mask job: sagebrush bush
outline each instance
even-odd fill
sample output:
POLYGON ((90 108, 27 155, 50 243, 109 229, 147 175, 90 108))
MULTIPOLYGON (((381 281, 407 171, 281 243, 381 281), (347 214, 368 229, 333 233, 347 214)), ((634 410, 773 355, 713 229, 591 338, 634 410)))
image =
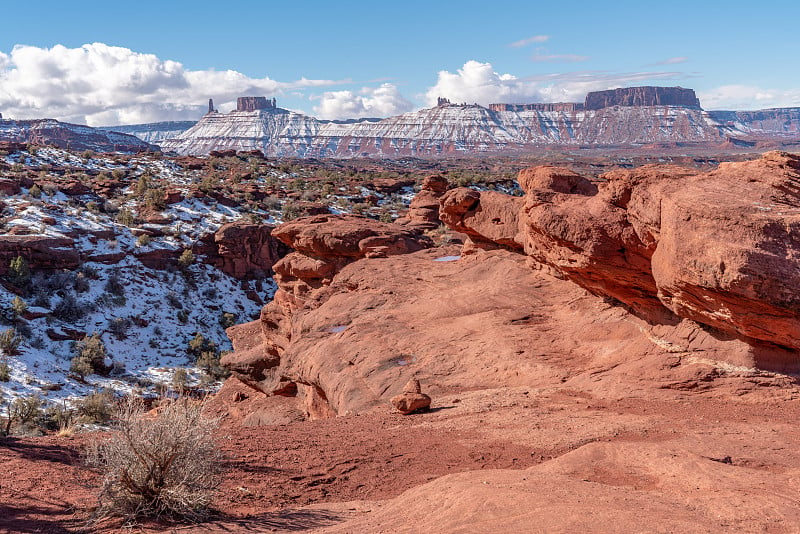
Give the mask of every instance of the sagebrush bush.
POLYGON ((107 389, 101 391, 97 391, 87 396, 76 401, 75 406, 76 411, 83 423, 107 423, 112 419, 116 405, 116 400, 113 390, 107 389))
POLYGON ((77 300, 74 295, 70 293, 66 293, 59 303, 54 308, 52 314, 58 319, 67 322, 74 322, 80 320, 88 313, 87 306, 77 300))
POLYGON ((223 455, 216 445, 214 435, 219 421, 202 415, 203 403, 182 397, 161 406, 156 413, 146 413, 141 399, 128 398, 118 406, 115 428, 109 439, 92 443, 87 450, 87 463, 105 474, 98 496, 98 507, 95 515, 98 519, 114 515, 126 517, 130 520, 144 516, 177 519, 200 520, 207 515, 213 493, 221 482, 223 455))
POLYGON ((195 256, 190 249, 185 249, 180 256, 178 260, 178 263, 181 268, 185 269, 192 265, 195 261, 195 256))
POLYGON ((7 362, 0 358, 0 382, 9 382, 11 375, 11 367, 7 362))
POLYGON ((111 370, 105 363, 106 353, 106 349, 99 334, 94 333, 90 336, 87 336, 82 340, 75 343, 73 351, 74 355, 71 361, 70 372, 81 378, 93 373, 106 374, 111 370))
POLYGON ((0 350, 7 356, 17 355, 19 352, 19 347, 22 340, 15 329, 9 328, 0 332, 0 350))
POLYGON ((13 425, 29 425, 34 423, 42 414, 42 401, 38 396, 30 395, 31 396, 18 397, 9 403, 6 408, 5 424, 2 430, 3 435, 7 436, 10 435, 13 425))
POLYGON ((11 283, 17 287, 25 287, 31 279, 31 272, 27 260, 21 256, 17 256, 10 261, 9 267, 8 278, 11 283))

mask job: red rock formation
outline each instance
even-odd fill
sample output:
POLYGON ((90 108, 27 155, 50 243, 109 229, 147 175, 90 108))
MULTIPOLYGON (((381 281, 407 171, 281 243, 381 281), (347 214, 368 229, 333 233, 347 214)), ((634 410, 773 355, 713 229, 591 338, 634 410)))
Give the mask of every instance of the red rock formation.
POLYGON ((800 157, 782 153, 769 153, 753 162, 722 164, 717 171, 700 175, 690 170, 671 167, 647 166, 629 171, 617 171, 604 175, 595 195, 587 179, 582 186, 574 176, 558 177, 564 172, 541 168, 521 174, 520 182, 527 191, 522 217, 526 252, 536 261, 553 267, 561 274, 596 293, 611 296, 643 312, 657 315, 662 305, 679 315, 717 328, 721 331, 800 349, 800 279, 800 238, 797 233, 800 229, 800 157), (530 179, 533 174, 552 176, 543 180, 530 179))
POLYGON ((134 256, 147 268, 160 270, 177 267, 179 258, 182 251, 178 249, 170 249, 161 248, 157 249, 147 250, 135 249, 134 256))
POLYGON ((363 258, 382 258, 417 251, 432 245, 431 241, 399 225, 382 223, 354 216, 319 215, 295 220, 284 224, 272 231, 272 236, 296 250, 274 264, 275 278, 279 288, 273 300, 263 308, 259 321, 230 329, 228 333, 234 343, 234 352, 224 357, 222 362, 242 381, 265 393, 300 397, 305 410, 312 417, 327 417, 337 414, 329 403, 325 391, 314 381, 289 372, 286 361, 282 357, 289 346, 292 338, 293 319, 307 307, 313 308, 318 305, 317 299, 324 299, 334 274, 347 264, 363 258), (252 337, 256 330, 262 334, 255 343, 252 337))
POLYGON ((800 346, 800 237, 800 156, 770 152, 753 162, 725 164, 710 174, 665 165, 609 172, 594 181, 561 168, 543 167, 520 173, 525 199, 463 189, 450 190, 441 200, 443 221, 485 243, 503 244, 511 250, 478 251, 455 261, 435 261, 454 254, 455 249, 419 250, 428 244, 401 227, 353 217, 319 216, 287 223, 272 234, 297 250, 274 265, 280 290, 263 310, 259 321, 229 330, 237 349, 223 360, 239 379, 267 394, 290 397, 312 418, 367 411, 386 404, 399 394, 398 384, 418 376, 432 384, 432 392, 546 383, 596 384, 596 369, 602 369, 609 387, 630 392, 643 388, 697 389, 725 379, 730 369, 800 370, 796 351, 800 346), (398 253, 391 259, 369 260, 398 253))
POLYGON ((214 234, 213 239, 217 252, 209 258, 209 262, 215 265, 227 274, 239 279, 261 276, 270 271, 275 263, 287 253, 286 248, 272 236, 273 226, 253 224, 242 221, 225 224, 214 234))
POLYGON ((273 109, 277 106, 274 98, 269 100, 265 97, 254 97, 237 97, 237 111, 254 111, 264 109, 273 109))
POLYGON ((422 183, 421 189, 414 197, 409 206, 409 210, 406 217, 410 225, 421 230, 427 230, 437 228, 441 222, 439 218, 439 200, 447 189, 448 183, 445 177, 438 175, 432 175, 425 178, 422 183))
POLYGON ((497 245, 516 250, 522 250, 522 241, 518 235, 519 229, 518 217, 522 202, 521 198, 490 191, 481 192, 466 188, 458 188, 447 192, 441 199, 440 217, 443 222, 452 229, 468 235, 472 244, 480 248, 486 248, 490 245, 497 245))
POLYGON ((406 384, 401 394, 393 397, 390 402, 399 412, 405 415, 425 410, 429 408, 431 404, 431 397, 422 393, 419 380, 415 379, 411 379, 406 384))
POLYGON ((615 106, 678 106, 699 108, 700 104, 695 92, 691 89, 679 87, 664 87, 642 86, 615 89, 588 93, 585 100, 585 110, 595 110, 615 106))
POLYGON ((0 274, 4 275, 8 273, 10 261, 18 256, 24 257, 32 270, 46 270, 75 269, 80 265, 81 259, 78 252, 74 247, 75 243, 72 239, 37 235, 16 236, 12 235, 1 235, 0 240, 0 274))
POLYGON ((0 194, 7 195, 14 195, 19 193, 21 189, 20 184, 16 181, 9 179, 2 178, 4 179, 0 179, 0 194))

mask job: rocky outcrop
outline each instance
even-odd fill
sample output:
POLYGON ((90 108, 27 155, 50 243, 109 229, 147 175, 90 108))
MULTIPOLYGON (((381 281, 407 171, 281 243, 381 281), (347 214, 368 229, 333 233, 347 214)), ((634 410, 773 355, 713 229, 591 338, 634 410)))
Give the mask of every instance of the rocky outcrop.
POLYGON ((420 190, 411 201, 406 218, 409 224, 422 230, 428 230, 437 228, 441 222, 439 218, 439 200, 445 193, 448 187, 448 182, 445 177, 438 175, 432 175, 425 178, 422 183, 420 190))
POLYGON ((249 97, 237 97, 237 111, 247 112, 265 109, 272 109, 276 107, 276 103, 274 98, 269 100, 264 96, 256 97, 251 96, 249 97))
MULTIPOLYGON (((297 363, 284 357, 296 335, 293 330, 304 313, 317 307, 326 300, 334 275, 347 265, 360 259, 374 259, 410 253, 432 246, 431 240, 397 224, 388 224, 354 216, 319 215, 295 220, 284 224, 272 231, 272 236, 295 250, 273 265, 278 289, 273 300, 263 308, 259 321, 227 330, 234 343, 234 352, 224 357, 223 362, 238 378, 252 387, 269 394, 300 397, 300 403, 310 417, 328 417, 338 413, 336 404, 331 404, 327 396, 329 389, 321 387, 319 381, 293 369, 297 363), (252 340, 254 330, 261 332, 256 342, 252 340)), ((335 330, 339 325, 328 325, 335 330)))
POLYGON ((480 248, 486 248, 495 245, 511 249, 522 249, 522 242, 519 236, 519 222, 518 217, 523 199, 491 191, 478 191, 466 188, 458 188, 447 192, 441 199, 440 217, 443 222, 452 229, 468 235, 472 244, 480 248))
POLYGON ((19 256, 25 258, 31 270, 46 270, 75 269, 81 264, 81 258, 75 247, 75 242, 69 238, 34 235, 6 235, 0 236, 0 274, 4 275, 8 273, 11 260, 19 256))
POLYGON ((210 263, 214 264, 224 272, 238 279, 261 277, 272 270, 273 265, 288 252, 285 246, 271 235, 274 227, 267 225, 255 224, 239 221, 223 225, 213 236, 216 253, 209 258, 210 263))
MULTIPOLYGON (((651 320, 666 321, 687 318, 712 327, 723 333, 797 349, 800 344, 800 253, 800 157, 774 151, 755 161, 721 164, 717 171, 698 175, 695 170, 666 166, 650 166, 607 173, 594 182, 566 169, 543 167, 523 171, 518 180, 526 193, 520 216, 521 241, 532 264, 547 267, 594 293, 620 301, 651 320)), ((466 225, 467 214, 483 203, 485 193, 454 189, 443 200, 443 221, 454 229, 505 245, 509 235, 501 239, 466 225)), ((513 209, 518 200, 508 197, 494 200, 513 209)))
POLYGON ((693 90, 680 87, 664 87, 643 86, 637 87, 621 88, 587 93, 584 106, 586 110, 597 110, 614 106, 680 106, 700 108, 700 102, 693 90))
POLYGON ((236 350, 222 360, 235 376, 255 389, 301 407, 308 417, 319 418, 373 410, 391 402, 403 412, 418 407, 398 385, 412 379, 425 380, 432 393, 550 383, 563 387, 605 384, 618 395, 668 389, 703 390, 725 382, 739 371, 748 377, 785 384, 786 376, 758 371, 800 371, 800 290, 800 156, 774 152, 752 162, 724 164, 711 173, 660 164, 614 171, 588 179, 565 168, 540 167, 520 173, 524 198, 457 188, 440 198, 442 221, 471 238, 473 253, 459 255, 455 246, 425 250, 430 243, 403 227, 350 216, 314 216, 282 225, 272 235, 296 250, 274 265, 279 290, 258 321, 229 329, 236 350))
POLYGON ((657 198, 660 204, 654 207, 650 198, 636 199, 635 208, 651 215, 645 222, 650 223, 655 213, 660 213, 660 225, 656 228, 647 223, 649 235, 657 233, 658 241, 651 263, 661 302, 678 315, 731 332, 800 350, 800 196, 800 156, 772 151, 756 161, 733 164, 721 164, 718 170, 689 180, 682 184, 664 183, 653 186, 649 196, 657 198))

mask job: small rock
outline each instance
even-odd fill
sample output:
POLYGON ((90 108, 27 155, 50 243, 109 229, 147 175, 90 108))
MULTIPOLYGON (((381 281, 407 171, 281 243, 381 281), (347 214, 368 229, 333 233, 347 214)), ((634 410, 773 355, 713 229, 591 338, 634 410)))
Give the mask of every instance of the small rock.
POLYGON ((431 399, 428 395, 421 393, 421 387, 418 379, 411 379, 405 386, 402 394, 396 396, 391 399, 392 404, 401 414, 406 415, 429 408, 431 403, 431 399))

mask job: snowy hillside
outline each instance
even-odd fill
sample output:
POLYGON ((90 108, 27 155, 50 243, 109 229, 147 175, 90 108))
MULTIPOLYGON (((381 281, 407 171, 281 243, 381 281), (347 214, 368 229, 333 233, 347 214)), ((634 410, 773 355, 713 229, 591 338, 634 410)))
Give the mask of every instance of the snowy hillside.
POLYGON ((231 348, 224 330, 228 325, 253 319, 274 291, 271 279, 239 281, 199 256, 185 266, 165 268, 169 258, 196 246, 203 236, 218 230, 223 224, 242 219, 241 209, 222 205, 212 199, 189 198, 164 206, 156 223, 121 223, 120 213, 135 213, 140 205, 135 189, 137 176, 165 182, 186 194, 193 177, 171 162, 142 156, 121 164, 110 157, 95 156, 87 160, 61 149, 41 148, 32 153, 18 152, 0 158, 0 162, 15 168, 71 168, 94 172, 133 171, 131 184, 119 192, 114 214, 108 200, 91 193, 65 195, 56 182, 51 186, 31 185, 3 198, 1 250, 26 242, 61 244, 48 251, 52 258, 38 269, 33 267, 28 285, 10 284, 7 275, 0 289, 0 331, 14 330, 20 343, 16 354, 4 353, 0 358, 11 370, 7 381, 0 381, 0 395, 6 399, 34 393, 47 400, 78 396, 106 387, 121 391, 136 389, 154 391, 159 383, 170 383, 176 368, 188 368, 188 385, 213 381, 196 366, 196 358, 186 350, 199 333, 217 353, 231 348), (105 348, 109 375, 89 374, 84 380, 69 372, 76 342, 97 333, 105 348), (73 268, 46 268, 74 258, 81 258, 73 268), (15 315, 12 304, 15 299, 23 301, 26 311, 15 315))
POLYGON ((163 122, 132 125, 110 126, 100 128, 103 130, 122 133, 135 136, 144 141, 151 144, 156 144, 160 141, 171 138, 176 137, 196 124, 196 121, 167 121, 163 122))
POLYGON ((783 137, 800 132, 800 116, 795 113, 774 113, 763 119, 757 112, 733 113, 730 117, 720 112, 705 112, 699 108, 680 106, 616 106, 593 110, 494 110, 477 105, 446 104, 376 121, 366 120, 341 123, 327 122, 278 108, 244 112, 236 111, 227 114, 208 113, 194 126, 174 138, 158 142, 162 149, 180 154, 206 154, 214 150, 259 150, 269 156, 298 157, 426 156, 470 152, 484 152, 552 146, 638 146, 656 143, 722 143, 727 136, 746 137, 753 135, 783 137))

